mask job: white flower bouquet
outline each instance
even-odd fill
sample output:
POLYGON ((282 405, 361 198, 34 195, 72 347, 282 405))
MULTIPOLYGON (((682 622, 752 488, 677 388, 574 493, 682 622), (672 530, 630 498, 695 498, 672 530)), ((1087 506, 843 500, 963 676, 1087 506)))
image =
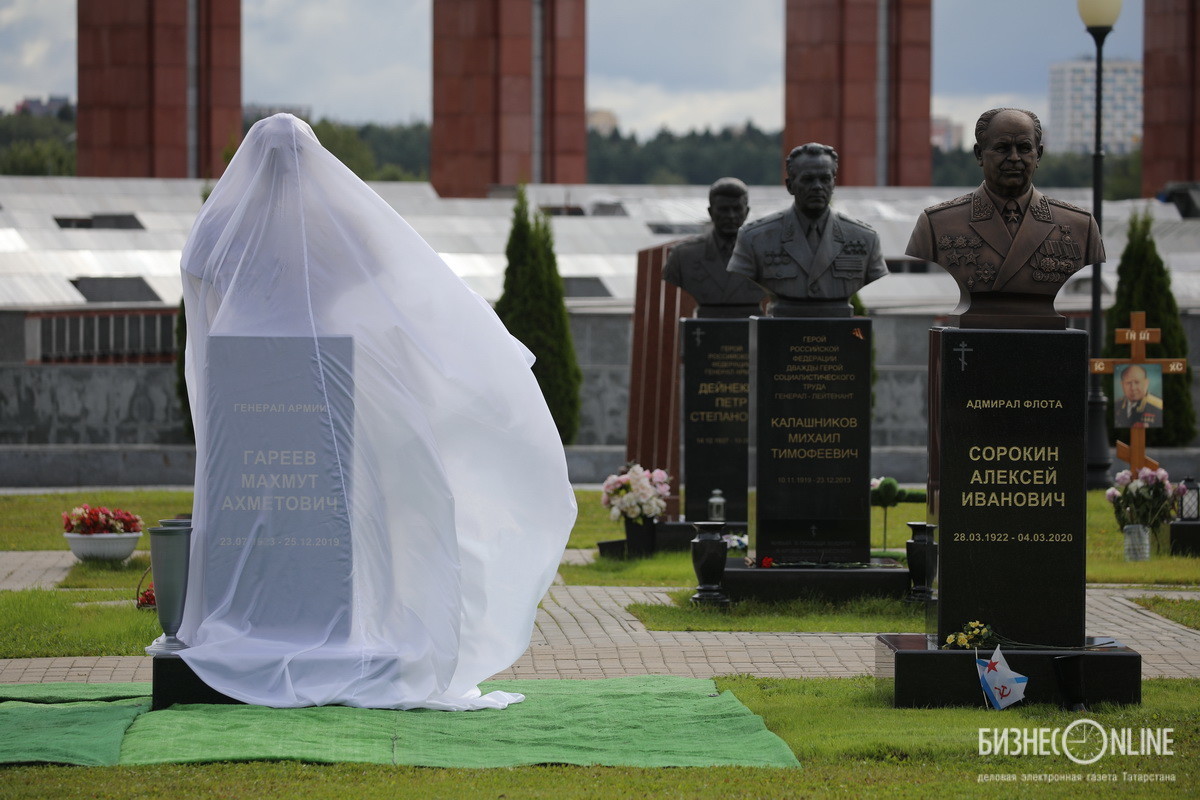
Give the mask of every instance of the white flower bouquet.
POLYGON ((607 477, 602 486, 602 505, 610 510, 610 518, 615 521, 624 518, 633 519, 640 523, 657 517, 666 511, 666 498, 670 493, 670 479, 666 472, 660 469, 647 470, 638 464, 634 463, 626 466, 618 473, 607 477))

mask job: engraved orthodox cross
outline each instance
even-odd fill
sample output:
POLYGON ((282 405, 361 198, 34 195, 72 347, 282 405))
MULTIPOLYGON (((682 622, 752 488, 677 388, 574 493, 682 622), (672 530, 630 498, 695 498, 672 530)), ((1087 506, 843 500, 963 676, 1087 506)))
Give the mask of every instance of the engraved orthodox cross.
MULTIPOLYGON (((1123 359, 1110 359, 1098 358, 1090 359, 1090 374, 1114 374, 1116 366, 1127 364, 1157 364, 1162 366, 1163 375, 1185 375, 1187 367, 1185 359, 1175 358, 1147 359, 1145 355, 1146 343, 1159 343, 1162 329, 1145 327, 1145 311, 1133 311, 1131 315, 1131 327, 1115 330, 1115 343, 1130 345, 1130 357, 1123 359)), ((1116 455, 1118 459, 1129 463, 1131 469, 1135 474, 1143 466, 1158 469, 1158 462, 1145 455, 1145 426, 1130 427, 1130 445, 1117 440, 1116 455)))

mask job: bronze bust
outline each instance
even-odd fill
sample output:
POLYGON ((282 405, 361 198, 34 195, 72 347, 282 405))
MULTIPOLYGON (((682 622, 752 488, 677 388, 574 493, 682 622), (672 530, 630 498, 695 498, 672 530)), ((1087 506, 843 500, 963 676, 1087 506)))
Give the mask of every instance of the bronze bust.
POLYGON ((772 299, 767 309, 770 316, 852 316, 847 299, 867 283, 889 274, 882 255, 879 237, 872 228, 829 208, 838 168, 838 155, 831 146, 810 142, 792 149, 785 161, 785 185, 794 199, 792 206, 742 227, 727 270, 747 277, 762 287, 772 299))
POLYGON ((1104 246, 1094 219, 1087 211, 1046 196, 1033 187, 1033 178, 1043 152, 1041 123, 1031 111, 999 107, 983 113, 976 124, 974 152, 985 180, 974 192, 925 209, 917 221, 906 251, 910 256, 938 263, 957 280, 962 299, 950 318, 950 325, 971 328, 1009 328, 1064 329, 1067 321, 1054 311, 1054 298, 1068 277, 1084 266, 1105 260, 1104 246))
POLYGON ((715 318, 746 317, 761 312, 762 290, 743 276, 730 273, 726 269, 739 229, 749 213, 747 186, 738 178, 726 177, 718 180, 710 186, 708 214, 713 226, 708 234, 681 241, 670 249, 662 274, 662 279, 679 287, 690 294, 699 305, 693 316, 715 318))

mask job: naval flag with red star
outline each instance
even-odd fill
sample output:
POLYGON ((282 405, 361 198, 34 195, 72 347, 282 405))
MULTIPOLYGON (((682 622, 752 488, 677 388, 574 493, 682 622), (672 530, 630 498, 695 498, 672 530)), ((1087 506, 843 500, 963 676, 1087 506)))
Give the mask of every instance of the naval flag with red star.
POLYGON ((1010 669, 999 647, 994 650, 990 659, 976 658, 978 674, 984 693, 994 708, 1001 709, 1024 698, 1028 677, 1017 673, 1010 669))

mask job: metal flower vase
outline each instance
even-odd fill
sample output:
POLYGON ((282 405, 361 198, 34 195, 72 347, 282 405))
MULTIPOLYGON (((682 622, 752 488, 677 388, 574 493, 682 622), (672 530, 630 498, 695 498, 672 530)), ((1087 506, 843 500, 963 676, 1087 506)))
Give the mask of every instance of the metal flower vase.
POLYGON ((165 634, 145 649, 151 655, 171 653, 186 649, 187 645, 176 636, 182 622, 190 562, 191 520, 160 520, 160 526, 150 528, 151 564, 154 582, 157 616, 165 634))
POLYGON ((698 534, 691 541, 692 562, 698 581, 697 592, 690 598, 693 604, 728 606, 731 599, 721 590, 727 556, 728 547, 722 535, 726 523, 722 521, 707 521, 692 523, 698 534))

